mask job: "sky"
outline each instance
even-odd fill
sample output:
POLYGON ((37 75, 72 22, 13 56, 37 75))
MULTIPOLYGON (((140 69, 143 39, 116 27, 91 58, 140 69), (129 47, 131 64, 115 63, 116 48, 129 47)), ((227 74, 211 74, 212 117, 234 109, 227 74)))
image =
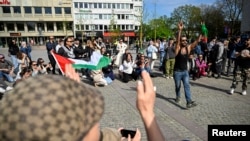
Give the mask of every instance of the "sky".
POLYGON ((167 15, 167 17, 170 17, 172 12, 174 11, 174 9, 187 4, 188 5, 192 4, 190 5, 198 6, 202 4, 205 4, 210 5, 214 4, 216 0, 144 0, 145 8, 147 9, 145 9, 149 15, 149 18, 153 16, 156 10, 156 16, 158 17, 163 15, 167 15), (156 2, 156 7, 155 5, 156 2))

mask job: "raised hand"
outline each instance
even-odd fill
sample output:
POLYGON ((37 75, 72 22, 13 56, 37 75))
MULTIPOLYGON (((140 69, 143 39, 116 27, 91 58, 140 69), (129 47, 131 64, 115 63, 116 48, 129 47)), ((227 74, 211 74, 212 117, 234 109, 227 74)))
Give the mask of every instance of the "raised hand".
POLYGON ((184 28, 184 25, 182 21, 181 20, 178 24, 178 29, 181 30, 184 28))

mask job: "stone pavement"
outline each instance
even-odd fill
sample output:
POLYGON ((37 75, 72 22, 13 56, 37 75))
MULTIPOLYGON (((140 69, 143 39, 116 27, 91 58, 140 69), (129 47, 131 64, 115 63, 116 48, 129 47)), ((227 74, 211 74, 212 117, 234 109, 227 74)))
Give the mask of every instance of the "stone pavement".
MULTIPOLYGON (((229 95, 228 92, 230 88, 232 77, 223 77, 220 79, 210 78, 204 77, 195 81, 190 81, 193 99, 197 102, 198 106, 195 107, 188 110, 185 109, 186 104, 182 86, 182 95, 180 104, 174 103, 175 93, 174 83, 173 79, 169 79, 163 78, 160 72, 156 71, 155 72, 159 77, 152 78, 157 89, 157 95, 155 107, 156 118, 166 139, 170 141, 207 141, 207 135, 208 125, 223 124, 237 124, 250 125, 250 87, 248 83, 247 95, 243 96, 240 94, 241 90, 241 82, 238 86, 234 95, 229 95)), ((101 91, 105 98, 105 112, 101 122, 101 127, 110 127, 117 128, 121 127, 134 130, 138 127, 142 133, 142 141, 146 141, 146 134, 143 125, 136 107, 136 82, 132 81, 126 84, 118 80, 116 80, 108 86, 104 87, 97 87, 101 91)), ((37 48, 33 48, 32 54, 32 58, 36 60, 39 57, 43 57, 48 62, 46 52, 43 47, 37 48)), ((4 53, 7 57, 7 48, 0 48, 0 53, 4 53)), ((92 85, 87 79, 82 81, 92 85)), ((130 52, 134 52, 134 50, 130 52)))

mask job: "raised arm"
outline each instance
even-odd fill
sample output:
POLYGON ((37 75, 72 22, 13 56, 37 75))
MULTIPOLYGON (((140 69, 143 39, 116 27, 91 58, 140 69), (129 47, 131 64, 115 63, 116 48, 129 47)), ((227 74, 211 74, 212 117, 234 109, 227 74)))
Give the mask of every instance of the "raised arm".
POLYGON ((165 141, 164 137, 157 123, 154 112, 154 107, 155 99, 156 95, 154 86, 149 74, 145 71, 142 71, 141 75, 143 79, 143 83, 142 81, 138 81, 137 88, 137 107, 139 111, 144 124, 147 135, 148 141, 165 141))
POLYGON ((178 33, 177 42, 175 50, 175 55, 177 55, 180 50, 180 44, 181 34, 184 26, 181 20, 178 24, 178 33))
POLYGON ((198 42, 200 42, 202 35, 199 35, 197 39, 191 44, 188 46, 188 51, 190 54, 191 49, 192 50, 197 46, 198 42))

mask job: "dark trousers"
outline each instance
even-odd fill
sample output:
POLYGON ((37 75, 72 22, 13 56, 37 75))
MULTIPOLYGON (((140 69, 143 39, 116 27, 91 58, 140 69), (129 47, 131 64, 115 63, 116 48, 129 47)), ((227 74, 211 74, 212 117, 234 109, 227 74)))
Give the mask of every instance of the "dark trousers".
POLYGON ((231 87, 232 88, 234 88, 235 89, 238 84, 238 83, 242 78, 242 90, 246 90, 247 88, 247 79, 249 74, 249 70, 247 69, 241 68, 240 71, 237 71, 234 73, 233 80, 231 87))
POLYGON ((123 81, 126 83, 128 83, 131 78, 135 80, 137 80, 138 76, 134 70, 131 74, 126 74, 128 73, 123 72, 123 81))
POLYGON ((56 67, 56 62, 53 56, 52 55, 48 55, 48 57, 50 61, 52 68, 53 68, 52 73, 53 74, 57 74, 55 73, 56 67))

